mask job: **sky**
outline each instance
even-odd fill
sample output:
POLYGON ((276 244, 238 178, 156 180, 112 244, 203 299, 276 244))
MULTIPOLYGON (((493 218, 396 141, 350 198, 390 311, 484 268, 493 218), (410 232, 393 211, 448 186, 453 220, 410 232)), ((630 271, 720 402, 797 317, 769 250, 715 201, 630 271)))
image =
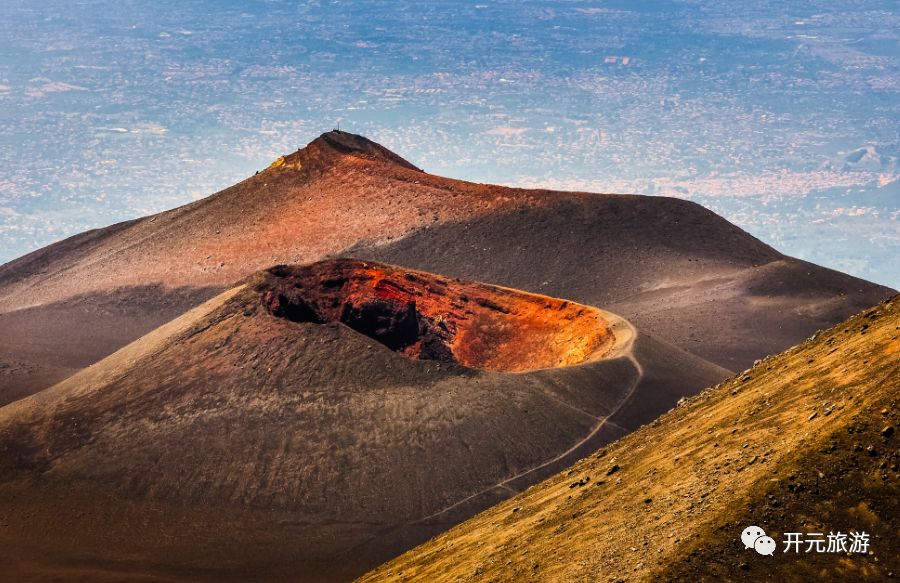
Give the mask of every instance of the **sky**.
POLYGON ((99 1, 25 3, 0 0, 0 263, 72 234, 187 203, 230 185, 336 126, 379 142, 429 172, 472 181, 545 188, 666 195, 696 200, 785 253, 900 289, 900 12, 896 1, 795 2, 698 0, 657 2, 555 1, 223 1, 159 2, 99 1))

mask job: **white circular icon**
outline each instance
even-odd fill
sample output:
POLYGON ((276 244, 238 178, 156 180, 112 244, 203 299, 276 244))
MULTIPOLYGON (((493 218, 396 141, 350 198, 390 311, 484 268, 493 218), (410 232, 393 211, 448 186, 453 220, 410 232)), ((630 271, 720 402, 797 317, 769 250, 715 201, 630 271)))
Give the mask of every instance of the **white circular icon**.
POLYGON ((757 526, 749 526, 742 531, 741 540, 744 544, 746 549, 754 548, 754 543, 758 538, 766 536, 766 534, 763 529, 757 526))
POLYGON ((764 535, 759 537, 755 540, 754 547, 757 552, 762 555, 773 555, 777 545, 773 538, 764 535))

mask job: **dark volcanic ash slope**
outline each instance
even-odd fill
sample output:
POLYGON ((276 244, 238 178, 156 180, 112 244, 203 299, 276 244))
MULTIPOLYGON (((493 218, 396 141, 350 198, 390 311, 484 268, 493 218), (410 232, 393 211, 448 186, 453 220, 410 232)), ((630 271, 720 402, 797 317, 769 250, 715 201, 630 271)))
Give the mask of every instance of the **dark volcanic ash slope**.
POLYGON ((668 198, 533 191, 470 183, 429 175, 369 140, 343 132, 329 132, 255 176, 200 201, 166 212, 76 236, 0 266, 0 404, 67 376, 256 271, 277 264, 310 262, 336 255, 360 255, 446 274, 491 282, 615 309, 649 334, 733 370, 798 341, 813 330, 832 323, 891 294, 889 289, 785 257, 699 205, 668 198))
POLYGON ((538 293, 563 296, 584 303, 603 306, 624 316, 641 330, 734 371, 743 369, 760 357, 783 350, 821 328, 829 326, 889 296, 893 290, 783 255, 711 212, 691 202, 671 198, 596 194, 552 197, 543 204, 435 226, 386 245, 361 245, 351 251, 355 255, 409 266, 457 277, 476 278, 538 293))
POLYGON ((347 580, 549 475, 669 408, 678 398, 724 377, 726 372, 675 348, 639 335, 628 323, 607 312, 574 303, 377 264, 340 260, 300 268, 280 267, 255 276, 51 388, 0 408, 0 580, 35 581, 80 578, 93 581, 281 581, 347 580), (555 338, 554 342, 528 343, 528 334, 555 338), (524 370, 553 363, 578 365, 524 370), (505 326, 513 336, 496 335, 505 326))
POLYGON ((900 573, 900 539, 896 538, 900 511, 900 412, 897 401, 900 386, 900 295, 776 356, 769 357, 746 373, 706 391, 650 424, 554 476, 364 576, 361 581, 461 582, 538 580, 543 581, 886 581, 900 573), (786 532, 823 534, 852 531, 869 533, 868 553, 807 553, 805 542, 798 553, 784 553, 786 532), (739 540, 744 527, 759 526, 779 544, 773 556, 762 556, 739 540))

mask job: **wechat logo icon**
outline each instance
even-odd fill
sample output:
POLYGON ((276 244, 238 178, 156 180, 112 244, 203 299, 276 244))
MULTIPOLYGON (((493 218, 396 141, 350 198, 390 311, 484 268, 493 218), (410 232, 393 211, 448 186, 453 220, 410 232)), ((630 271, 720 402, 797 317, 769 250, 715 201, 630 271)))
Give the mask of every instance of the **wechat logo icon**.
POLYGON ((764 530, 757 526, 749 526, 742 531, 741 540, 747 549, 753 548, 758 553, 762 555, 772 555, 777 547, 777 543, 771 537, 767 536, 764 530))

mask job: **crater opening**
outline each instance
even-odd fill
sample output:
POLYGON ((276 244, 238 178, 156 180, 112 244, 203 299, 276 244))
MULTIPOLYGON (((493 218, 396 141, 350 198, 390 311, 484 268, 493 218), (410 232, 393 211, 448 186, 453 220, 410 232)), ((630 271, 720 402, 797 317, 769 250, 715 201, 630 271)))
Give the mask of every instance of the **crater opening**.
POLYGON ((573 365, 601 356, 610 350, 615 340, 612 330, 599 310, 569 301, 485 284, 448 279, 437 275, 379 263, 348 259, 336 259, 305 266, 280 266, 270 269, 261 297, 264 307, 274 316, 296 322, 326 323, 339 322, 410 358, 458 363, 471 368, 499 371, 517 371, 573 365))

